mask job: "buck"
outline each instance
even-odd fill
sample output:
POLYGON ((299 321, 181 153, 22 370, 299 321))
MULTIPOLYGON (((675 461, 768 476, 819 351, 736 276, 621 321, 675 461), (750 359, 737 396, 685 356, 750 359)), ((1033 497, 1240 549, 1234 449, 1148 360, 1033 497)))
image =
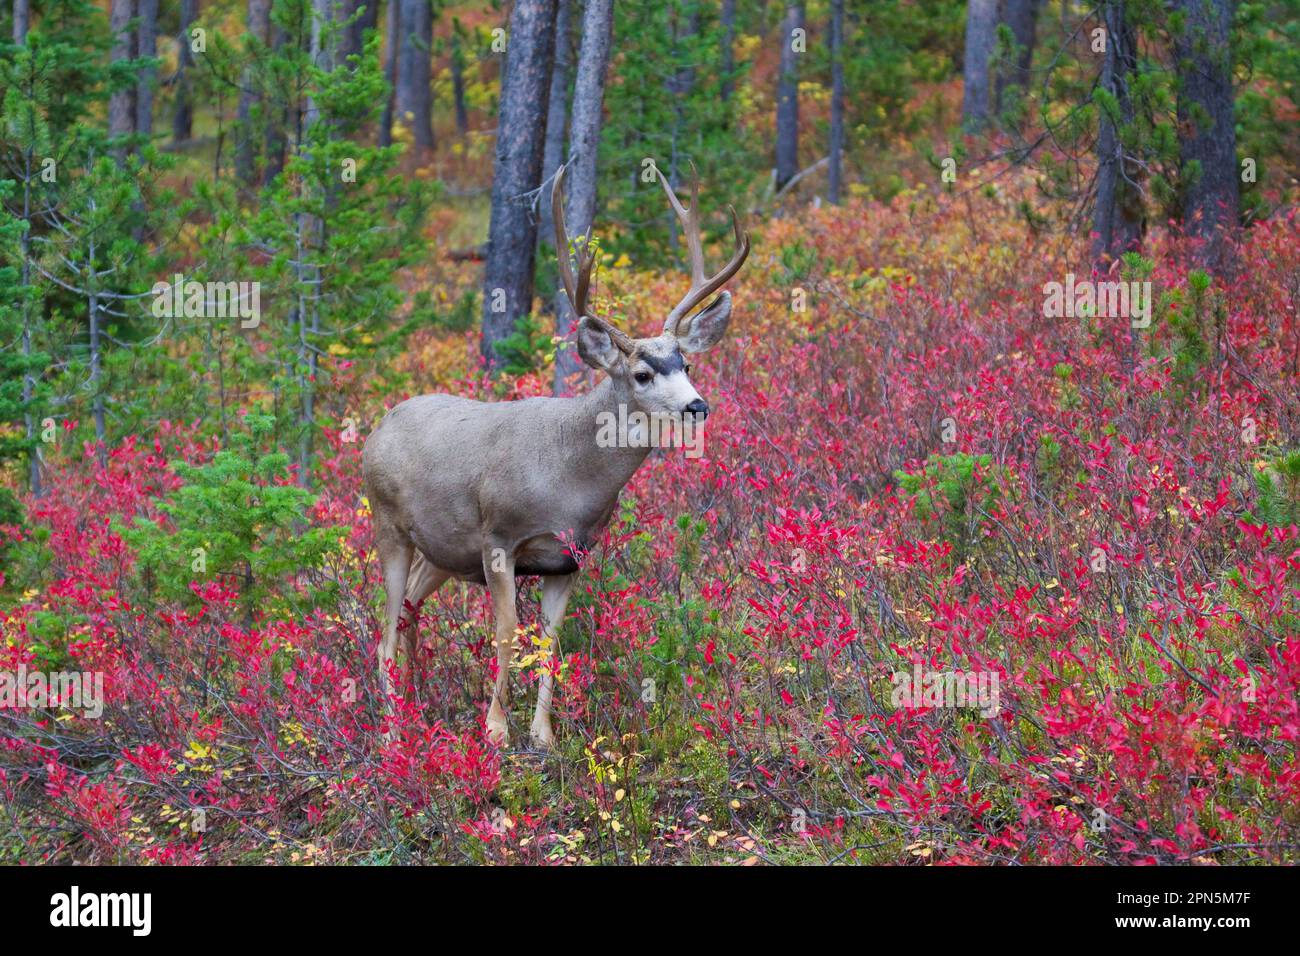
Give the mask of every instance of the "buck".
MULTIPOLYGON (((710 409, 691 383, 685 355, 709 350, 724 336, 733 307, 726 291, 695 312, 739 271, 751 248, 734 209, 730 208, 737 249, 727 265, 706 277, 700 232, 698 177, 693 176, 690 208, 685 208, 661 172, 659 178, 682 228, 692 273, 689 291, 667 315, 660 335, 635 339, 589 310, 588 295, 595 254, 586 235, 574 248, 576 279, 565 225, 562 166, 551 190, 560 276, 576 317, 576 346, 582 361, 605 376, 583 396, 486 403, 443 394, 415 396, 392 408, 369 437, 363 450, 363 471, 372 514, 374 540, 384 579, 386 608, 378 654, 381 686, 387 692, 401 629, 408 665, 418 648, 414 615, 402 618, 408 604, 414 611, 449 578, 486 585, 492 599, 498 669, 486 721, 489 740, 508 747, 507 713, 510 668, 516 636, 516 577, 542 576, 542 632, 553 641, 562 622, 582 555, 609 521, 619 494, 650 452, 644 443, 598 441, 598 422, 627 409, 652 416, 675 415, 702 422, 710 409)), ((545 749, 552 745, 551 708, 554 680, 548 671, 542 675, 531 730, 532 745, 545 749)))

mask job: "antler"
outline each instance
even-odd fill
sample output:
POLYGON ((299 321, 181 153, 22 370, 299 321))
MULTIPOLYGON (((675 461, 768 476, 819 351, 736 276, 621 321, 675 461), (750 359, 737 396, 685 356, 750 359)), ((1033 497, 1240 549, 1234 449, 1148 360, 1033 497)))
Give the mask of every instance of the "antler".
POLYGON ((661 171, 656 170, 672 208, 682 225, 690 259, 691 275, 691 287, 681 301, 674 307, 665 320, 664 333, 676 336, 682 320, 735 275, 749 254, 750 248, 748 235, 741 228, 735 208, 729 205, 737 247, 737 251, 723 269, 710 278, 706 278, 700 231, 698 191, 699 187, 698 170, 691 162, 691 202, 689 210, 683 206, 661 171))
POLYGON ((563 181, 568 165, 561 165, 556 172, 551 199, 556 241, 556 249, 561 279, 567 295, 576 316, 589 319, 605 331, 617 347, 625 353, 630 353, 634 347, 633 341, 614 325, 587 312, 587 299, 595 256, 588 235, 583 235, 581 246, 575 249, 578 268, 578 276, 576 282, 570 261, 570 250, 564 211, 563 181))

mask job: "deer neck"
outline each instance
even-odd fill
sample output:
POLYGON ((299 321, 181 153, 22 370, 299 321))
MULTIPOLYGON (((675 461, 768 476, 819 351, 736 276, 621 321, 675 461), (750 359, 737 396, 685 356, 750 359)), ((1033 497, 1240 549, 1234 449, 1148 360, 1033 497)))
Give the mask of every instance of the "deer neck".
POLYGON ((584 474, 604 478, 611 486, 611 494, 617 494, 649 455, 650 447, 638 447, 627 441, 627 429, 622 427, 637 410, 628 384, 606 376, 593 390, 573 400, 570 422, 574 441, 572 445, 578 467, 584 474))

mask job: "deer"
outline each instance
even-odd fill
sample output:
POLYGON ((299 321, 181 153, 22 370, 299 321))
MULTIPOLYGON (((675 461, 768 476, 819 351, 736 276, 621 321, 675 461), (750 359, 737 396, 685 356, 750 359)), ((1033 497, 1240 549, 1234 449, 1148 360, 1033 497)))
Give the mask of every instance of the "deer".
MULTIPOLYGON (((731 293, 723 291, 699 309, 738 273, 751 245, 734 208, 729 206, 736 249, 721 271, 707 276, 700 232, 699 179, 692 166, 690 207, 684 206, 661 171, 655 170, 682 230, 690 265, 690 289, 667 314, 660 335, 636 339, 590 309, 591 272, 596 258, 588 230, 571 249, 565 223, 563 193, 565 166, 560 166, 552 187, 552 206, 560 279, 576 318, 576 353, 601 379, 582 395, 485 402, 444 394, 427 394, 407 399, 390 410, 367 438, 363 451, 363 475, 371 511, 374 546, 382 572, 386 600, 377 657, 386 702, 401 630, 407 667, 420 646, 415 624, 421 604, 449 579, 485 585, 491 597, 497 669, 485 723, 489 742, 508 748, 509 677, 517 630, 516 579, 541 576, 541 640, 554 648, 579 568, 579 559, 606 528, 622 490, 650 453, 649 443, 599 441, 597 423, 622 409, 704 423, 710 408, 692 384, 685 356, 705 352, 723 339, 732 313, 731 293)), ((531 746, 544 752, 552 747, 553 674, 544 667, 530 730, 531 746)))

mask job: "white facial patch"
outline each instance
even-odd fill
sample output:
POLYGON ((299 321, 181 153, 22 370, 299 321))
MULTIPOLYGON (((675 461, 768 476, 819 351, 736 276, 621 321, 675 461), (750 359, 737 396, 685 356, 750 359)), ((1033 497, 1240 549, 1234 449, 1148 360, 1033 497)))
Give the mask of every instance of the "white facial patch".
POLYGON ((685 371, 678 369, 666 374, 655 374, 652 380, 644 386, 637 384, 635 391, 637 402, 647 413, 680 413, 692 402, 700 399, 700 395, 694 387, 685 371))

